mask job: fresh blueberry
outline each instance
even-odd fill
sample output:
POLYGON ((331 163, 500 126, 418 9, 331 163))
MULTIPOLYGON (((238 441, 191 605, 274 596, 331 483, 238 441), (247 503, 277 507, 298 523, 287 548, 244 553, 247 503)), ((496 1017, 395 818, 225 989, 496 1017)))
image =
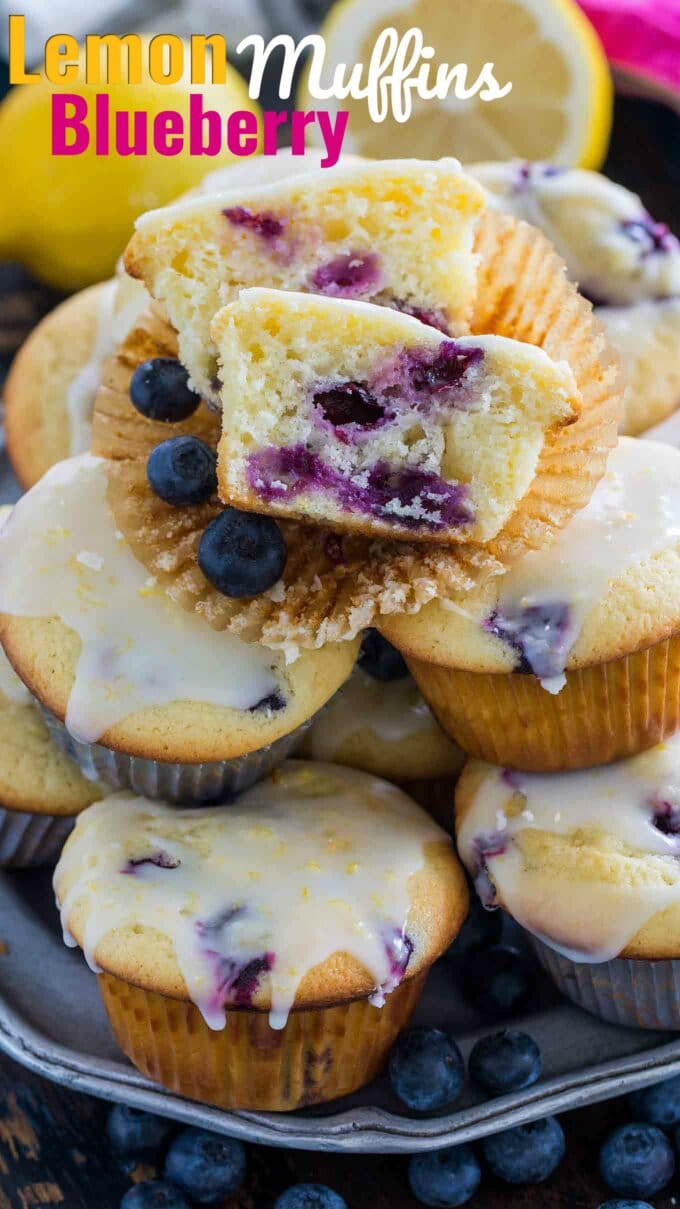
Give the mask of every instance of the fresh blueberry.
POLYGON ((134 1185, 123 1197, 120 1203, 120 1209, 191 1209, 189 1202, 181 1191, 173 1184, 165 1180, 154 1180, 134 1185))
POLYGON ((406 1106, 413 1110, 423 1112, 442 1108, 453 1103, 460 1096, 465 1080, 465 1068, 461 1053, 453 1037, 441 1030, 434 1028, 420 1027, 401 1034, 391 1051, 389 1062, 389 1076, 394 1091, 406 1106))
POLYGON ((140 413, 151 420, 174 423, 185 420, 195 412, 200 403, 200 397, 188 387, 188 372, 177 359, 158 357, 147 361, 137 367, 132 377, 129 390, 131 401, 140 413))
POLYGON ((473 950, 466 957, 462 967, 461 988, 467 999, 486 1019, 497 1019, 508 1016, 521 1010, 528 1004, 534 989, 534 974, 529 960, 514 946, 503 944, 491 945, 482 951, 473 950))
POLYGON ((201 538, 198 551, 198 563, 206 578, 224 595, 236 598, 245 598, 259 595, 275 584, 283 573, 287 556, 286 544, 280 529, 272 518, 239 511, 233 508, 227 508, 209 524, 201 538))
POLYGON ((561 1125, 555 1117, 548 1117, 512 1128, 485 1138, 482 1143, 482 1151, 485 1159, 494 1175, 510 1184, 535 1184, 547 1179, 561 1162, 565 1152, 565 1139, 561 1125))
POLYGON ((155 1115, 126 1105, 117 1104, 112 1109, 108 1117, 106 1131, 112 1147, 119 1156, 134 1159, 156 1154, 165 1141, 172 1129, 171 1122, 155 1115))
POLYGON ((630 1123, 619 1127, 610 1133, 601 1148, 599 1161, 600 1173, 607 1186, 621 1196, 653 1196, 668 1184, 673 1175, 675 1166, 673 1151, 664 1133, 656 1126, 645 1123, 630 1123))
POLYGON ((174 1183, 197 1205, 211 1205, 236 1192, 243 1183, 246 1172, 246 1152, 242 1143, 235 1139, 228 1138, 197 1128, 189 1128, 182 1131, 173 1142, 167 1154, 164 1172, 165 1177, 174 1183))
POLYGON ((663 1128, 670 1128, 680 1124, 680 1075, 632 1092, 629 1098, 631 1113, 634 1119, 647 1122, 663 1128))
POLYGON ((409 1180, 412 1192, 418 1201, 428 1206, 452 1209, 467 1203, 477 1190, 481 1181, 481 1171, 479 1163, 472 1149, 465 1144, 434 1152, 417 1155, 411 1159, 409 1166, 409 1180))
POLYGON ((649 1202, 637 1200, 631 1200, 613 1199, 601 1204, 597 1209, 653 1209, 649 1202))
POLYGON ((162 442, 154 448, 147 462, 147 477, 152 490, 162 499, 169 504, 177 506, 195 505, 207 501, 217 491, 216 453, 204 442, 194 436, 178 436, 162 442))
MULTIPOLYGON (((482 947, 496 944, 501 940, 502 926, 502 913, 498 910, 487 910, 472 888, 470 894, 470 905, 467 917, 457 937, 445 954, 446 958, 459 960, 464 958, 473 950, 479 951, 482 947)), ((483 955, 478 951, 478 961, 484 960, 483 955)))
POLYGON ((277 1198, 274 1209, 347 1209, 346 1201, 337 1193, 325 1185, 309 1183, 300 1183, 290 1187, 277 1198))
POLYGON ((471 1078, 481 1087, 494 1093, 500 1094, 528 1087, 537 1081, 542 1071, 542 1057, 539 1047, 531 1036, 518 1030, 505 1030, 496 1034, 485 1037, 476 1042, 470 1053, 468 1067, 471 1078))
POLYGON ((364 671, 374 679, 387 682, 404 678, 409 675, 407 665, 399 651, 375 629, 368 629, 364 635, 362 642, 359 660, 364 671))

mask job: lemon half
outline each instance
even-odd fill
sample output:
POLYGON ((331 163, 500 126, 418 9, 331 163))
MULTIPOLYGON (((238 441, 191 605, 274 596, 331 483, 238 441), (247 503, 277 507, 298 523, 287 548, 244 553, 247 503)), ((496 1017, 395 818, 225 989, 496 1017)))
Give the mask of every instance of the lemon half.
MULTIPOLYGON (((549 160, 560 164, 599 168, 606 154, 612 122, 613 90, 607 60, 595 31, 574 0, 342 0, 332 9, 321 31, 327 46, 324 84, 339 64, 367 63, 380 31, 393 26, 401 36, 414 27, 421 29, 426 43, 435 49, 434 67, 443 62, 468 65, 468 86, 477 78, 485 63, 493 62, 495 77, 501 87, 512 81, 512 90, 502 100, 458 99, 451 92, 446 100, 423 100, 414 95, 412 116, 401 125, 389 114, 381 124, 372 120, 365 101, 323 101, 332 112, 346 108, 350 115, 344 150, 375 158, 454 155, 465 162, 520 158, 549 160)), ((308 93, 308 71, 302 80, 297 100, 298 108, 313 108, 319 105, 308 93)))

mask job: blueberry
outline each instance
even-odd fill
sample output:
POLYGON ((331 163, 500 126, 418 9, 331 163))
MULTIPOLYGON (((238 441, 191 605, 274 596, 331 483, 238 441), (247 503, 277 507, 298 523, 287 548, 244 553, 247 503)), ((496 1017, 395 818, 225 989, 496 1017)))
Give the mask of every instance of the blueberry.
POLYGON ((374 679, 386 682, 405 678, 409 674, 407 666, 403 657, 397 649, 375 629, 368 629, 364 635, 361 646, 359 661, 364 671, 374 679))
POLYGON ((465 1070, 462 1056, 454 1038, 440 1029, 420 1027, 401 1034, 391 1051, 389 1062, 389 1076, 394 1091, 404 1104, 411 1109, 422 1112, 442 1108, 453 1103, 460 1096, 465 1080, 465 1070))
POLYGON ((173 1184, 165 1180, 154 1180, 134 1185, 123 1197, 120 1203, 120 1209, 191 1209, 189 1202, 178 1188, 173 1184))
POLYGON ((656 1126, 645 1123, 631 1123, 619 1127, 610 1133, 601 1148, 599 1161, 600 1173, 606 1185, 615 1192, 624 1196, 652 1196, 666 1186, 673 1176, 675 1165, 673 1150, 664 1133, 656 1126))
POLYGON ((272 518, 238 511, 233 508, 227 508, 209 524, 201 538, 198 551, 198 563, 206 578, 224 595, 236 598, 245 598, 259 595, 275 584, 282 575, 287 560, 287 549, 281 530, 272 518))
POLYGON ((477 1190, 481 1181, 481 1171, 479 1163, 472 1149, 465 1144, 434 1152, 416 1155, 409 1163, 409 1180, 412 1192, 418 1201, 428 1206, 452 1209, 467 1203, 477 1190))
POLYGON ((653 1209, 649 1202, 637 1200, 630 1200, 614 1199, 600 1205, 597 1209, 653 1209))
MULTIPOLYGON (((459 934, 445 954, 446 958, 463 959, 473 950, 479 950, 484 946, 496 945, 501 939, 502 927, 502 913, 498 910, 486 910, 475 892, 471 888, 469 912, 459 934)), ((484 961, 483 955, 478 951, 478 961, 484 961)))
POLYGON ((635 1120, 644 1121, 663 1128, 675 1127, 680 1123, 680 1076, 675 1076, 666 1080, 638 1090, 632 1093, 629 1098, 631 1114, 635 1120))
POLYGON ((132 377, 129 390, 131 401, 140 413, 151 420, 173 423, 185 420, 195 412, 200 403, 200 397, 188 387, 188 373, 178 360, 171 358, 157 357, 147 361, 137 367, 132 377))
POLYGON ((274 1209, 347 1209, 346 1201, 337 1193, 325 1185, 309 1183, 300 1183, 290 1187, 277 1198, 274 1209))
POLYGON ((385 409, 364 385, 357 382, 343 382, 318 391, 313 395, 313 404, 328 422, 335 427, 341 427, 352 424, 362 427, 370 427, 376 424, 384 417, 385 409))
POLYGON ((173 1142, 168 1152, 164 1172, 165 1177, 177 1185, 197 1205, 211 1205, 236 1192, 243 1183, 246 1172, 246 1153, 243 1144, 238 1140, 224 1137, 198 1128, 189 1128, 182 1131, 173 1142))
POLYGON ((512 1128, 485 1138, 482 1143, 482 1151, 485 1159, 494 1175, 508 1183, 515 1184, 531 1184, 538 1183, 548 1178, 560 1163, 565 1154, 565 1139, 561 1125, 555 1117, 548 1117, 512 1128))
POLYGON ((205 442, 194 436, 178 436, 162 442, 154 448, 147 462, 147 477, 152 490, 162 499, 169 504, 177 506, 195 505, 207 501, 217 491, 216 454, 205 442))
POLYGON ((542 1071, 542 1057, 539 1047, 531 1036, 518 1030, 505 1030, 496 1034, 485 1037, 476 1042, 470 1053, 468 1067, 471 1078, 481 1087, 498 1094, 517 1090, 531 1086, 539 1078, 542 1071))
POLYGON ((530 1000, 534 987, 534 974, 529 960, 513 946, 497 943, 480 952, 472 950, 463 963, 461 987, 467 999, 485 1018, 496 1019, 510 1015, 524 1008, 530 1000))
POLYGON ((172 1129, 172 1124, 167 1120, 147 1112, 126 1105, 116 1104, 108 1116, 106 1130, 111 1145, 120 1157, 135 1159, 156 1154, 165 1141, 172 1129))

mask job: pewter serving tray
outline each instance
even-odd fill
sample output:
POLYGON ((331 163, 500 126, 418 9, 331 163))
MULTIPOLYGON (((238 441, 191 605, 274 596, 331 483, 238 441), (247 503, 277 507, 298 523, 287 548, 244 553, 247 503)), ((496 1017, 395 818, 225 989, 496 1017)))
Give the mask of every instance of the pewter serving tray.
MULTIPOLYGON (((7 949, 0 957, 0 1048, 24 1066, 61 1084, 114 1101, 122 1101, 175 1119, 255 1142, 310 1150, 407 1153, 461 1142, 537 1117, 600 1100, 680 1071, 680 1039, 670 1034, 624 1029, 601 1022, 561 999, 539 973, 538 1009, 512 1022, 534 1035, 544 1053, 544 1078, 528 1091, 485 1101, 468 1088, 453 1112, 418 1119, 405 1117, 384 1076, 356 1095, 317 1109, 288 1114, 227 1112, 180 1098, 142 1077, 120 1053, 111 1034, 93 975, 78 952, 63 945, 48 871, 0 873, 0 940, 7 949)), ((434 968, 415 1018, 418 1023, 435 1024, 454 1032, 466 1057, 475 1039, 492 1027, 477 1020, 458 995, 454 965, 445 958, 434 968)))
MULTIPOLYGON (((178 1097, 140 1075, 119 1051, 110 1031, 95 980, 79 952, 64 947, 54 902, 49 871, 0 872, 0 1048, 24 1066, 56 1082, 109 1100, 129 1103, 175 1119, 256 1142, 311 1150, 408 1153, 463 1142, 537 1117, 594 1102, 680 1072, 680 1036, 620 1028, 598 1020, 560 998, 537 967, 537 1009, 513 1022, 535 1036, 544 1054, 544 1076, 536 1086, 517 1094, 486 1100, 468 1088, 453 1111, 424 1118, 406 1117, 385 1076, 355 1095, 320 1108, 289 1114, 227 1112, 178 1097)), ((454 964, 443 959, 433 970, 414 1020, 450 1030, 457 1036, 465 1057, 477 1037, 493 1027, 476 1018, 458 993, 454 964)), ((3 452, 0 432, 0 503, 13 502, 21 493, 3 452)))

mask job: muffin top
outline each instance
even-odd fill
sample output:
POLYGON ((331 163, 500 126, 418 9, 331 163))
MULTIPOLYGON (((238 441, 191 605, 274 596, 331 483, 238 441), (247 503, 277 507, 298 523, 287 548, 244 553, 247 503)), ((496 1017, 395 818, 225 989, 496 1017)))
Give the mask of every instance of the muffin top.
POLYGON ((229 634, 215 632, 198 614, 184 611, 146 571, 117 530, 107 499, 107 463, 87 453, 54 466, 18 504, 0 537, 0 598, 2 642, 13 665, 34 694, 62 720, 75 737, 87 742, 99 741, 133 755, 190 762, 227 759, 258 748, 291 731, 319 708, 351 672, 357 645, 350 643, 306 655, 287 670, 282 656, 229 634))
POLYGON ((456 790, 456 825, 459 854, 474 878, 479 895, 487 906, 502 905, 525 927, 553 947, 576 960, 599 962, 621 955, 648 959, 680 957, 680 737, 679 733, 666 743, 631 759, 588 770, 548 775, 518 772, 477 761, 468 761, 456 790))
POLYGON ((680 451, 659 443, 622 438, 609 459, 607 470, 588 504, 558 535, 552 546, 529 553, 485 587, 461 596, 448 607, 434 601, 413 617, 384 618, 379 625, 383 633, 406 654, 422 660, 482 673, 534 672, 549 691, 558 692, 564 683, 564 671, 619 658, 663 640, 680 629, 680 451))
POLYGON ((630 304, 647 299, 663 299, 680 294, 680 243, 665 224, 654 221, 637 195, 593 171, 566 168, 539 162, 512 161, 474 165, 470 171, 489 193, 489 204, 544 230, 566 262, 570 277, 594 303, 610 305, 630 304))
POLYGON ((388 680, 378 678, 359 664, 348 681, 315 720, 303 739, 299 752, 308 758, 334 762, 398 781, 445 777, 458 772, 465 758, 459 748, 442 730, 404 664, 402 674, 388 680))
POLYGON ((90 964, 145 989, 196 1003, 210 1027, 223 1026, 225 1004, 269 1011, 272 1027, 284 1027, 290 1008, 318 1006, 365 997, 380 1007, 386 994, 430 965, 455 935, 468 909, 465 879, 447 836, 405 794, 386 782, 338 766, 290 761, 227 807, 181 810, 122 793, 106 799, 80 817, 54 875, 65 933, 82 946, 90 964))

